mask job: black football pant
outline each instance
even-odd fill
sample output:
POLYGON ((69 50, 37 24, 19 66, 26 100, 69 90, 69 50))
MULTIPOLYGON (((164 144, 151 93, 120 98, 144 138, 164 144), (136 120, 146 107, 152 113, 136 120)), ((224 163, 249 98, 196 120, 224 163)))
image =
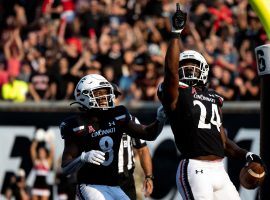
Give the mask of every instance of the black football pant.
POLYGON ((129 172, 126 176, 124 173, 120 173, 119 176, 119 184, 121 188, 127 195, 131 200, 136 200, 136 194, 135 183, 133 175, 133 170, 129 170, 129 172))

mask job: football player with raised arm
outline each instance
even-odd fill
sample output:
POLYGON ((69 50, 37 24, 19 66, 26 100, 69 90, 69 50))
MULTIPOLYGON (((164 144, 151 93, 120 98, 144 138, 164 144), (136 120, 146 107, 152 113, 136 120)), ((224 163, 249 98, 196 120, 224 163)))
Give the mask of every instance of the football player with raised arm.
POLYGON ((157 118, 152 124, 145 126, 137 124, 130 119, 130 115, 127 109, 123 106, 114 106, 113 101, 115 97, 112 86, 103 76, 96 74, 91 74, 82 78, 78 83, 74 91, 75 103, 79 105, 81 112, 66 119, 60 125, 61 136, 64 140, 64 149, 62 157, 62 163, 63 173, 68 174, 77 171, 77 195, 79 199, 96 200, 124 200, 129 199, 128 197, 119 186, 118 181, 118 155, 122 133, 128 133, 131 137, 140 138, 148 140, 154 140, 160 132, 163 126, 165 118, 160 108, 157 113, 157 118))
POLYGON ((176 146, 182 154, 182 158, 179 165, 176 176, 177 187, 181 195, 184 200, 232 200, 240 199, 239 195, 236 189, 225 170, 222 161, 225 155, 233 158, 244 159, 248 162, 256 162, 263 163, 259 156, 240 148, 233 142, 227 138, 222 125, 222 116, 221 109, 223 102, 223 98, 213 90, 206 88, 209 67, 204 57, 198 52, 191 50, 184 51, 180 54, 180 46, 179 41, 181 32, 185 26, 187 14, 180 10, 180 6, 178 3, 175 13, 172 18, 172 28, 171 39, 166 53, 164 82, 158 87, 158 94, 170 123, 175 139, 176 146))

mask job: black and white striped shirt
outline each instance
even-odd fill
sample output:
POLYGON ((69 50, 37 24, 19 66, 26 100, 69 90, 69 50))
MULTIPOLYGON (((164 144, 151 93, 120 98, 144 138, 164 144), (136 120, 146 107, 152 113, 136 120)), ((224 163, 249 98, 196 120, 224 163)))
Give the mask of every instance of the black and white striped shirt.
MULTIPOLYGON (((124 171, 124 166, 126 165, 128 170, 130 170, 134 168, 135 166, 135 162, 134 153, 132 148, 135 147, 133 148, 139 149, 147 145, 145 141, 140 139, 135 138, 131 138, 130 136, 125 133, 124 133, 122 137, 120 145, 119 152, 118 157, 119 155, 118 166, 118 171, 119 173, 123 173, 124 171)), ((136 117, 132 116, 131 117, 131 118, 135 123, 140 124, 139 120, 136 117)))

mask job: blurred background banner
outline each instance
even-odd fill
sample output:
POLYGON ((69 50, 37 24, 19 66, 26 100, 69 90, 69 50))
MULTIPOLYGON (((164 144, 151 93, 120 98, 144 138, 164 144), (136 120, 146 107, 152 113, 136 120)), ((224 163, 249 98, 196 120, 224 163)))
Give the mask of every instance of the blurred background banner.
MULTIPOLYGON (((37 129, 43 129, 54 134, 55 151, 54 162, 52 169, 48 178, 48 181, 51 186, 51 190, 54 194, 57 189, 55 182, 56 172, 59 165, 59 159, 63 150, 63 144, 58 127, 59 123, 64 117, 76 112, 75 110, 70 110, 67 106, 63 110, 64 106, 52 106, 44 104, 42 107, 38 107, 31 109, 21 106, 19 111, 13 106, 5 106, 5 108, 1 108, 0 116, 1 120, 0 127, 0 144, 1 148, 0 159, 0 183, 1 191, 4 191, 7 180, 10 173, 16 172, 21 168, 25 169, 26 182, 30 188, 33 184, 34 173, 32 169, 32 163, 30 157, 30 146, 37 129)), ((175 174, 178 166, 180 154, 175 147, 172 133, 169 126, 165 126, 163 131, 156 141, 148 143, 151 153, 153 161, 154 173, 154 191, 152 195, 152 199, 180 199, 175 183, 175 174)), ((228 136, 236 142, 240 146, 255 153, 259 153, 259 119, 260 119, 258 102, 250 102, 248 103, 226 103, 224 106, 224 125, 227 130, 228 136)), ((224 160, 226 168, 233 182, 240 193, 242 199, 249 200, 253 200, 257 199, 257 190, 247 190, 239 186, 239 172, 244 163, 237 160, 228 160, 224 160)), ((134 115, 139 118, 142 123, 148 123, 155 117, 155 106, 143 105, 129 108, 134 115)), ((68 105, 67 102, 62 105, 68 105)))

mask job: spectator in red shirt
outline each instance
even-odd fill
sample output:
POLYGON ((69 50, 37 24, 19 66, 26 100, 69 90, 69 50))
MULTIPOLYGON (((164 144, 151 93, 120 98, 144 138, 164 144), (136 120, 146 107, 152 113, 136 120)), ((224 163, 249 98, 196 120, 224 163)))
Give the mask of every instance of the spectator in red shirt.
POLYGON ((15 31, 10 32, 10 36, 7 42, 5 43, 4 48, 5 57, 7 62, 7 70, 8 74, 10 74, 16 77, 19 75, 21 64, 21 62, 24 56, 24 54, 22 42, 19 34, 20 30, 18 29, 13 30, 15 31))
POLYGON ((0 87, 1 89, 2 85, 8 82, 8 74, 6 70, 5 69, 5 64, 2 60, 0 63, 0 87))

